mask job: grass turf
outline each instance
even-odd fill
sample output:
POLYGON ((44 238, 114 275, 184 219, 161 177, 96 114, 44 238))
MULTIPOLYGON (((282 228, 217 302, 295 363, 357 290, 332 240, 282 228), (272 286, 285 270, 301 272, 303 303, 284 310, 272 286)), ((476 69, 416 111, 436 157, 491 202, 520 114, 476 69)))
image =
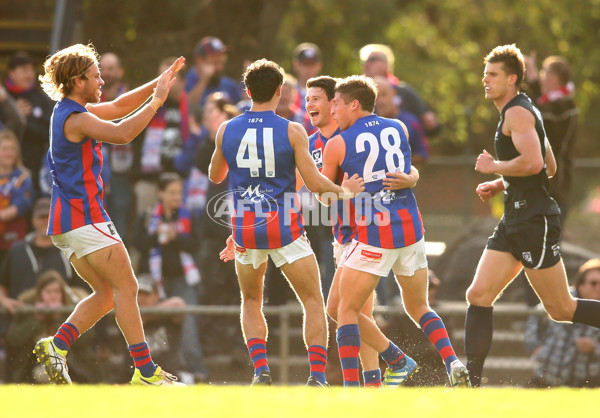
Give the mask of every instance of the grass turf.
POLYGON ((27 417, 58 416, 62 418, 75 417, 100 417, 104 418, 146 416, 175 417, 257 417, 354 417, 393 416, 410 418, 437 417, 447 418, 476 416, 484 418, 550 417, 561 416, 567 411, 571 417, 593 416, 600 398, 600 390, 503 388, 465 389, 450 390, 444 387, 408 388, 378 390, 330 388, 281 387, 255 388, 236 386, 222 386, 200 385, 184 388, 150 388, 146 387, 77 385, 71 386, 23 386, 6 385, 0 387, 0 416, 5 417, 27 417))

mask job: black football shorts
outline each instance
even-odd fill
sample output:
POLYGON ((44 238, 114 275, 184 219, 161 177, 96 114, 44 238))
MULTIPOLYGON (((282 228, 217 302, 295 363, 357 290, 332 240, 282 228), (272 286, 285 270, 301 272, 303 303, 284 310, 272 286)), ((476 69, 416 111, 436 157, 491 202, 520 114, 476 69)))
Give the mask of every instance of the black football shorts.
POLYGON ((503 217, 488 240, 487 248, 494 250, 510 253, 527 268, 534 269, 542 269, 551 267, 560 261, 561 257, 559 244, 560 238, 560 222, 559 215, 538 215, 513 225, 506 225, 503 217))

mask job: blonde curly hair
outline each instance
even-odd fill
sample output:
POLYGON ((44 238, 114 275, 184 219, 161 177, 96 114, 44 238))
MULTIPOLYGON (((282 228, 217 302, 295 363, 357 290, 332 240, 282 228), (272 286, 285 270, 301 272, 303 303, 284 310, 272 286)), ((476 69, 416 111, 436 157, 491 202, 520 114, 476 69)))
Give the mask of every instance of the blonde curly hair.
POLYGON ((44 66, 45 73, 39 77, 40 82, 43 89, 51 99, 58 101, 67 96, 73 91, 75 79, 77 77, 85 78, 86 71, 94 64, 98 64, 99 56, 94 47, 91 43, 87 45, 77 44, 63 49, 46 59, 44 66))

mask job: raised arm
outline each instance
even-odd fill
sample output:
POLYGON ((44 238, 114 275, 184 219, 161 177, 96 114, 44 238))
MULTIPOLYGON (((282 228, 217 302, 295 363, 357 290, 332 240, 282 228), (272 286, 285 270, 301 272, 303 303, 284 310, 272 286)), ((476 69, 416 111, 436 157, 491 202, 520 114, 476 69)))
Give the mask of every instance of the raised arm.
POLYGON ((169 71, 174 75, 178 73, 185 63, 185 57, 179 57, 173 64, 173 65, 157 78, 135 89, 123 94, 116 99, 110 102, 96 103, 91 103, 86 106, 87 110, 95 115, 100 119, 105 120, 115 120, 120 119, 128 115, 137 109, 151 96, 159 81, 169 71))
POLYGON ((226 178, 228 171, 228 166, 222 151, 222 144, 223 134, 225 129, 227 125, 227 120, 219 128, 215 140, 215 149, 210 163, 209 170, 209 178, 212 182, 217 184, 222 182, 226 178))
POLYGON ((511 136, 516 150, 521 154, 517 157, 506 161, 496 161, 485 149, 479 156, 476 163, 476 170, 486 174, 491 174, 493 173, 508 176, 523 177, 534 175, 540 172, 544 166, 544 161, 542 157, 540 142, 535 127, 535 119, 532 113, 523 107, 516 106, 506 110, 504 124, 502 129, 505 134, 511 136))
POLYGON ((76 113, 71 114, 66 120, 64 130, 66 138, 73 142, 80 142, 87 137, 91 137, 103 142, 115 144, 123 144, 128 143, 141 133, 153 117, 158 109, 164 102, 174 81, 174 73, 168 70, 160 76, 154 92, 152 100, 144 106, 139 111, 116 124, 102 119, 90 112, 76 113))

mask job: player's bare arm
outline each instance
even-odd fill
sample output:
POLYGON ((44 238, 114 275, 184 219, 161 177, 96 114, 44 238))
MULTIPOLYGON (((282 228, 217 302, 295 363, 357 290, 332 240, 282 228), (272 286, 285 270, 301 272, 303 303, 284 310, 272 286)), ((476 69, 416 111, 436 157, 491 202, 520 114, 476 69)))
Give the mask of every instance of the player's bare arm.
POLYGON ((505 120, 502 127, 502 132, 506 135, 511 136, 515 147, 520 154, 519 156, 511 160, 505 161, 497 161, 485 150, 478 156, 475 169, 480 172, 486 174, 496 174, 508 176, 522 177, 534 175, 538 173, 543 169, 544 165, 537 133, 535 129, 535 120, 533 114, 525 108, 519 106, 515 106, 507 110, 505 114, 505 120))
POLYGON ((499 193, 505 190, 504 184, 501 178, 491 181, 485 182, 478 185, 476 189, 476 192, 480 199, 485 202, 489 200, 499 193))
POLYGON ((218 184, 222 182, 226 177, 228 172, 228 166, 222 151, 222 146, 223 134, 227 125, 227 121, 220 126, 215 139, 215 150, 213 154, 209 168, 209 179, 214 183, 218 184))
POLYGON ((299 123, 289 122, 288 135, 295 154, 295 162, 303 181, 311 192, 318 194, 328 193, 334 193, 345 198, 350 198, 364 190, 364 180, 356 175, 351 178, 345 178, 341 186, 335 184, 325 176, 319 172, 308 150, 308 137, 303 127, 299 123))
POLYGON ((170 89, 174 81, 174 73, 169 70, 164 73, 160 76, 154 92, 153 99, 135 114, 122 120, 117 124, 101 119, 91 112, 74 113, 69 116, 65 122, 64 129, 64 133, 68 140, 77 143, 83 141, 86 137, 91 137, 99 141, 115 144, 126 144, 133 140, 136 136, 140 134, 154 116, 157 110, 167 98, 170 89))
POLYGON ((415 187, 420 177, 419 171, 413 166, 411 166, 411 171, 407 174, 401 171, 397 172, 390 172, 386 173, 386 178, 383 179, 384 190, 396 190, 415 187))
POLYGON ((100 118, 104 120, 115 120, 120 119, 128 115, 140 107, 148 98, 153 92, 162 76, 169 71, 174 75, 178 73, 183 67, 185 63, 185 58, 180 56, 162 75, 151 81, 137 88, 123 94, 113 101, 100 103, 90 103, 86 105, 86 109, 100 118))
POLYGON ((550 179, 552 177, 556 174, 557 168, 557 164, 552 148, 548 139, 549 138, 545 138, 546 152, 546 169, 547 175, 550 179))

